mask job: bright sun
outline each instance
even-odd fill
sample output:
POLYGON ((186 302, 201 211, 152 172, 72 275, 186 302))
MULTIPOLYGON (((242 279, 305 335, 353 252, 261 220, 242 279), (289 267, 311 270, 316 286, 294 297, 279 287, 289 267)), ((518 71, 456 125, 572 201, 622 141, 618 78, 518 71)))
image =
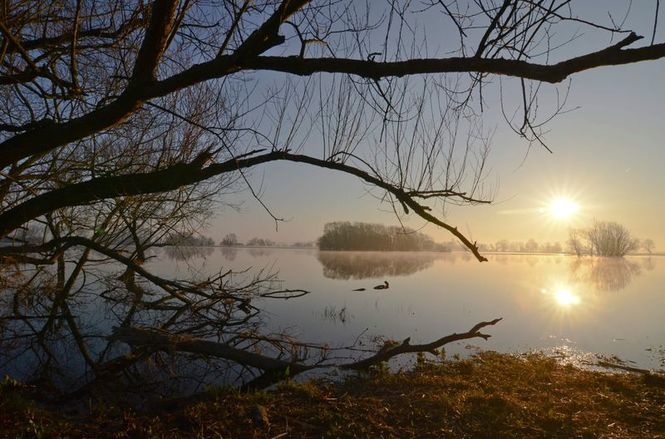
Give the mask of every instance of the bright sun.
POLYGON ((548 210, 551 215, 556 219, 560 220, 564 220, 569 219, 576 214, 579 210, 579 205, 575 202, 568 198, 559 197, 553 200, 549 203, 548 210))

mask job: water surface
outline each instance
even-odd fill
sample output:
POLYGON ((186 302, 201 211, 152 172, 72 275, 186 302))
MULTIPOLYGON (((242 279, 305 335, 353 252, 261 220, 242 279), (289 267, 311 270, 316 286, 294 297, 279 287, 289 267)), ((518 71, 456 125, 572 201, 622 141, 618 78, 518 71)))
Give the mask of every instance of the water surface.
POLYGON ((414 343, 431 341, 449 333, 467 331, 477 322, 503 317, 504 321, 486 330, 493 335, 488 341, 472 340, 447 349, 454 352, 476 347, 507 352, 521 352, 535 349, 567 353, 594 353, 618 357, 643 368, 662 368, 665 322, 661 317, 665 305, 665 257, 585 258, 563 255, 488 255, 489 262, 480 263, 465 253, 430 253, 320 252, 316 250, 221 248, 180 261, 163 255, 153 266, 160 271, 185 275, 191 268, 206 274, 224 268, 273 270, 285 288, 300 288, 310 291, 308 296, 287 301, 265 300, 258 305, 263 310, 266 327, 276 332, 286 331, 309 342, 328 343, 334 346, 350 345, 360 337, 366 341, 378 336, 400 340, 410 336, 414 343), (388 280, 391 287, 385 291, 371 288, 388 280))
MULTIPOLYGON (((340 361, 370 355, 359 350, 376 350, 386 338, 400 341, 410 336, 412 343, 427 343, 451 333, 467 331, 477 323, 503 317, 503 321, 483 331, 492 335, 489 340, 475 339, 446 346, 447 354, 469 354, 480 348, 515 353, 536 350, 578 361, 594 361, 596 354, 618 358, 640 368, 663 369, 665 329, 661 311, 665 308, 665 257, 587 258, 559 255, 488 255, 489 261, 481 264, 466 253, 415 253, 321 252, 313 250, 249 248, 162 248, 151 255, 145 267, 166 279, 190 279, 196 283, 224 272, 226 285, 242 285, 256 278, 271 278, 253 288, 256 294, 288 289, 307 290, 306 296, 286 300, 239 294, 247 304, 215 300, 203 307, 207 299, 198 296, 191 307, 184 303, 174 308, 176 302, 152 287, 140 300, 120 282, 124 268, 111 264, 92 265, 67 298, 67 307, 54 308, 51 295, 7 290, 0 297, 0 372, 21 380, 52 383, 65 391, 107 381, 104 371, 116 368, 115 361, 137 354, 126 344, 110 337, 114 327, 157 327, 170 333, 204 338, 271 355, 296 356, 310 364, 321 358, 312 343, 339 349, 325 352, 340 361), (287 337, 308 344, 278 344, 287 337), (372 289, 388 281, 389 289, 372 289), (162 304, 161 308, 150 307, 150 303, 162 304)), ((156 389, 165 393, 186 393, 200 390, 209 384, 243 384, 259 374, 226 360, 152 351, 138 363, 131 361, 121 374, 140 396, 156 389)), ((413 359, 402 359, 391 364, 399 368, 413 359)))

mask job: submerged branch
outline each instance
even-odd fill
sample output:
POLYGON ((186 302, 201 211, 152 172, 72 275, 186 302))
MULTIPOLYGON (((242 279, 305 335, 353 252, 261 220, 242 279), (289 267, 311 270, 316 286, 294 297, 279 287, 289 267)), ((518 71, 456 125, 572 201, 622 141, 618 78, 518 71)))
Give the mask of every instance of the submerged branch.
POLYGON ((125 327, 116 327, 110 339, 112 341, 120 341, 133 346, 140 346, 168 352, 184 352, 211 357, 215 357, 233 361, 239 364, 267 371, 284 370, 288 369, 293 373, 299 373, 310 369, 313 367, 278 359, 232 347, 227 344, 198 339, 187 336, 174 335, 168 332, 145 328, 125 327))
POLYGON ((498 318, 490 321, 482 322, 477 324, 467 332, 451 334, 434 341, 430 343, 413 345, 410 344, 410 337, 405 339, 401 344, 387 344, 373 356, 356 362, 339 366, 344 369, 359 370, 366 369, 374 365, 387 361, 396 356, 408 353, 427 352, 434 353, 434 351, 449 343, 462 340, 474 338, 482 338, 486 340, 492 336, 479 331, 486 326, 492 326, 502 320, 502 318, 498 318))
POLYGON ((467 332, 451 334, 426 344, 410 344, 410 338, 405 339, 401 344, 387 344, 370 357, 349 363, 337 364, 327 364, 321 363, 310 365, 303 364, 297 361, 288 361, 236 348, 227 344, 194 338, 189 336, 177 335, 164 331, 150 328, 120 327, 115 328, 108 340, 124 342, 130 346, 162 351, 169 353, 182 352, 230 360, 243 366, 255 368, 265 372, 255 380, 251 382, 250 387, 257 387, 261 382, 268 385, 309 370, 331 367, 350 370, 364 370, 400 355, 410 353, 427 352, 432 353, 443 346, 452 342, 474 338, 488 339, 491 335, 480 332, 482 328, 494 325, 503 319, 498 318, 493 320, 478 323, 467 332))

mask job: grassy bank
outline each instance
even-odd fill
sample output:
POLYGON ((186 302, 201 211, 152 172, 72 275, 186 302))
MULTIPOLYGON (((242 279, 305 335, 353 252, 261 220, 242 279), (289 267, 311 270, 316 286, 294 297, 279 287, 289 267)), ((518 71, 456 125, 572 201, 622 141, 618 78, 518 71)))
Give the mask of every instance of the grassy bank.
POLYGON ((472 359, 445 363, 441 365, 424 364, 409 372, 394 374, 382 373, 338 383, 313 382, 281 385, 276 391, 241 394, 234 391, 215 391, 197 399, 169 401, 149 412, 138 413, 105 403, 91 403, 86 414, 63 412, 34 400, 29 388, 5 382, 0 391, 0 434, 9 437, 221 437, 277 438, 284 437, 560 437, 665 437, 665 387, 661 379, 639 374, 612 375, 579 370, 536 355, 520 358, 493 353, 484 353, 472 359))

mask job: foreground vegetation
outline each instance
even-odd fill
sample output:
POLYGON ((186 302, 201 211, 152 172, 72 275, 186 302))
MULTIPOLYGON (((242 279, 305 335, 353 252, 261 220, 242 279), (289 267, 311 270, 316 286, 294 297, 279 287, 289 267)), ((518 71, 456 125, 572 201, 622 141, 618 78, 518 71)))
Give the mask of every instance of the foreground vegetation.
POLYGON ((0 391, 0 434, 9 437, 248 437, 262 438, 295 437, 662 437, 665 433, 665 387, 659 376, 635 374, 613 375, 579 370, 537 355, 518 357, 488 352, 471 359, 435 364, 421 363, 412 371, 394 374, 377 373, 370 376, 349 378, 345 383, 316 382, 283 384, 274 392, 239 393, 231 390, 209 392, 194 398, 165 401, 140 412, 109 402, 86 403, 86 408, 63 413, 57 406, 38 401, 30 388, 5 381, 0 391))

